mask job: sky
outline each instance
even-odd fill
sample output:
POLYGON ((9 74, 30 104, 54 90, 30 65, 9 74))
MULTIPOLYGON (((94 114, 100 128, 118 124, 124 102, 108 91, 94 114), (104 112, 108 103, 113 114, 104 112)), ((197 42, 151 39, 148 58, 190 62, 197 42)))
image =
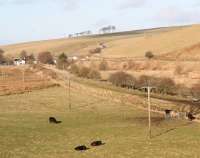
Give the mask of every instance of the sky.
POLYGON ((156 27, 176 25, 185 25, 189 24, 200 23, 200 0, 0 0, 0 45, 32 41, 67 37, 70 34, 90 30, 94 33, 98 32, 99 29, 108 25, 115 25, 118 31, 122 31, 140 29, 156 27))

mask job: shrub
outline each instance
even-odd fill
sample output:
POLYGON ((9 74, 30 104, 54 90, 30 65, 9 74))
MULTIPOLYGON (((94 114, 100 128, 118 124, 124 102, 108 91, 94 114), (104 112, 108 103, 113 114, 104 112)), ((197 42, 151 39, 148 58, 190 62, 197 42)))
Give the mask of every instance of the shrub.
POLYGON ((79 72, 79 68, 76 64, 72 64, 70 70, 70 72, 74 74, 78 74, 79 72))
POLYGON ((108 69, 108 65, 107 61, 103 60, 100 64, 99 66, 99 70, 100 70, 104 71, 108 69))
POLYGON ((117 72, 113 74, 109 77, 109 81, 113 84, 117 86, 126 87, 134 87, 135 85, 135 81, 136 81, 134 77, 133 76, 122 71, 118 72, 117 72))
POLYGON ((88 52, 91 54, 96 54, 101 53, 102 49, 98 47, 94 49, 92 49, 88 52))
POLYGON ((92 71, 91 69, 88 75, 88 78, 93 79, 98 79, 96 80, 101 79, 101 75, 99 71, 95 70, 92 69, 92 71))
POLYGON ((90 72, 90 69, 87 67, 81 67, 79 70, 78 75, 79 77, 88 78, 90 78, 88 76, 90 72))
POLYGON ((54 62, 53 57, 50 52, 43 52, 39 53, 38 57, 38 61, 41 63, 46 64, 54 64, 54 62))
POLYGON ((154 54, 150 51, 148 51, 145 53, 145 57, 149 59, 150 59, 154 58, 154 54))
POLYGON ((157 78, 156 78, 152 76, 149 76, 144 75, 140 76, 137 82, 137 87, 140 88, 146 86, 157 86, 158 82, 157 78))

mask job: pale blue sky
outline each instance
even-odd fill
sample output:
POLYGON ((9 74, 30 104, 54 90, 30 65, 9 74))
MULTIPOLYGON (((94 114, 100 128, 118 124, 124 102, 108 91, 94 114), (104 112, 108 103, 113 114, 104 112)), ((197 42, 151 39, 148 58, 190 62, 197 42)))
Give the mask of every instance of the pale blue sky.
POLYGON ((0 45, 28 41, 48 39, 65 37, 70 33, 74 33, 92 29, 93 32, 97 32, 99 28, 108 25, 115 25, 118 31, 140 29, 145 28, 175 25, 189 24, 194 23, 200 23, 200 4, 199 0, 97 0, 26 0, 0 0, 0 45))

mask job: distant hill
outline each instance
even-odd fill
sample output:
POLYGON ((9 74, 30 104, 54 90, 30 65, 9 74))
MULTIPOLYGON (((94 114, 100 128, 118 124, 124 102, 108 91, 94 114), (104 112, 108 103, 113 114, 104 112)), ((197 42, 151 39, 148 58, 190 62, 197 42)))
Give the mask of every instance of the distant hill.
MULTIPOLYGON (((123 32, 111 33, 113 34, 96 35, 85 37, 80 37, 68 39, 68 38, 59 39, 33 42, 17 44, 9 45, 1 47, 7 54, 13 56, 17 56, 23 49, 29 53, 37 54, 43 51, 51 51, 55 55, 64 52, 67 54, 71 54, 84 55, 88 54, 89 50, 97 47, 100 43, 104 43, 108 47, 102 51, 102 57, 144 57, 145 51, 152 51, 155 55, 162 56, 166 55, 166 57, 174 58, 178 56, 181 56, 181 58, 190 58, 190 56, 194 54, 184 48, 189 48, 196 45, 196 44, 200 43, 200 25, 192 25, 188 26, 169 27, 140 30, 123 32), (183 53, 182 55, 177 55, 178 54, 183 53)), ((194 49, 196 53, 199 48, 195 47, 194 49)))

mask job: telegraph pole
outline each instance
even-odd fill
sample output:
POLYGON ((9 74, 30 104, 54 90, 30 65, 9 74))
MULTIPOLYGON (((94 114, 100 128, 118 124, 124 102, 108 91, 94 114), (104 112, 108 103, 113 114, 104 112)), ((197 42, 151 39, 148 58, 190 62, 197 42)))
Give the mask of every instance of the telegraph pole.
POLYGON ((22 71, 22 81, 23 87, 23 91, 25 91, 25 70, 23 66, 22 71))
POLYGON ((68 108, 69 106, 69 110, 71 110, 71 83, 70 74, 68 72, 68 99, 69 103, 68 108))
POLYGON ((149 129, 149 133, 148 136, 149 134, 149 139, 151 139, 151 98, 150 94, 152 89, 155 89, 155 87, 154 87, 146 86, 148 87, 144 87, 141 89, 146 89, 148 93, 148 115, 149 129))

